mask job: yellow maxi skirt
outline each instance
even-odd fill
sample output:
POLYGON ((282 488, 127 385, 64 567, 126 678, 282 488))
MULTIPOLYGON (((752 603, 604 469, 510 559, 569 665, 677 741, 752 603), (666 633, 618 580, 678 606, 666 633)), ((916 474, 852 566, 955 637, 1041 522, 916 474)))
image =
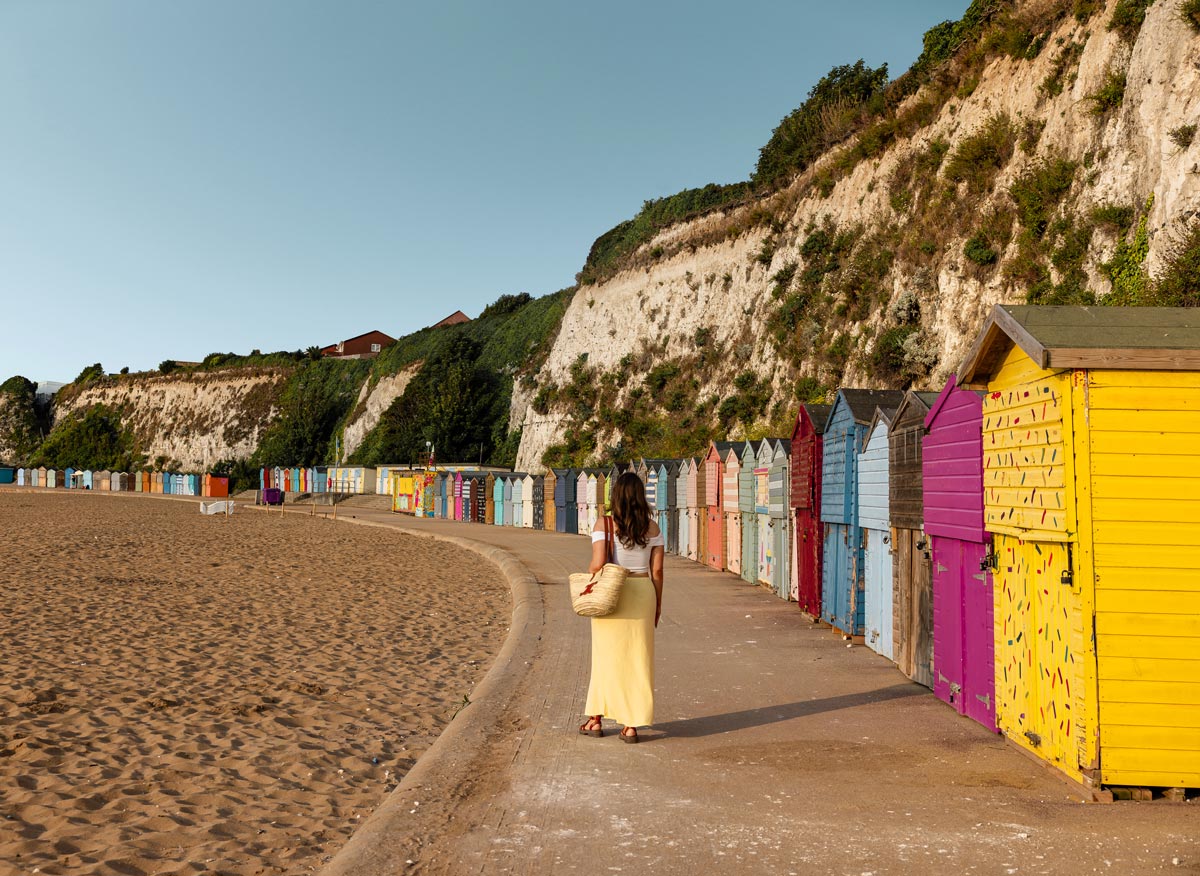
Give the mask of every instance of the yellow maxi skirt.
POLYGON ((616 610, 612 614, 591 620, 591 675, 585 709, 586 715, 604 715, 625 726, 645 726, 653 724, 654 688, 654 617, 656 609, 656 591, 647 575, 630 575, 624 583, 616 610))

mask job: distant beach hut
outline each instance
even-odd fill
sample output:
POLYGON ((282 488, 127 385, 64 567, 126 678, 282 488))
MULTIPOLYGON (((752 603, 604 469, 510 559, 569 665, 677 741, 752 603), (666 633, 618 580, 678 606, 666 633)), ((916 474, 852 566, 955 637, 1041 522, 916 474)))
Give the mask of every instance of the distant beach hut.
POLYGON ((473 474, 469 472, 464 472, 462 476, 462 492, 461 499, 462 507, 461 522, 474 522, 475 518, 473 497, 475 484, 475 478, 473 474))
POLYGON ((726 556, 725 567, 730 573, 741 576, 742 572, 742 545, 741 516, 739 500, 740 453, 749 442, 739 442, 729 447, 725 454, 722 467, 722 510, 725 533, 726 556))
POLYGON ((605 493, 604 495, 605 507, 611 507, 612 495, 612 488, 619 476, 626 471, 630 470, 630 465, 623 463, 615 463, 605 471, 605 493))
POLYGON ((882 656, 893 660, 893 604, 894 600, 891 533, 889 523, 889 455, 888 432, 895 409, 878 407, 872 420, 861 437, 858 458, 858 522, 862 535, 864 566, 863 578, 864 620, 864 635, 867 646, 882 656))
MULTIPOLYGON (((501 474, 496 476, 493 489, 494 501, 494 525, 499 526, 504 526, 511 508, 506 505, 506 477, 501 474)), ((511 487, 509 487, 508 500, 509 506, 511 503, 511 487)))
POLYGON ((675 478, 675 505, 674 510, 675 516, 672 526, 676 533, 674 553, 682 557, 687 555, 688 545, 689 511, 687 489, 690 460, 686 458, 676 461, 677 467, 675 478))
POLYGON ((433 474, 432 489, 433 494, 432 511, 433 518, 444 518, 445 474, 441 472, 436 472, 433 474))
POLYGON ((111 472, 109 479, 109 485, 110 491, 117 492, 122 492, 126 490, 127 474, 122 472, 111 472))
POLYGON ((704 490, 707 527, 707 538, 704 548, 704 563, 719 572, 725 568, 725 530, 722 507, 723 459, 732 443, 713 441, 710 445, 704 460, 704 490))
POLYGON ((770 510, 770 466, 773 453, 769 442, 765 438, 759 442, 754 465, 754 503, 757 550, 756 554, 755 583, 769 586, 771 579, 771 566, 774 559, 770 510))
POLYGON ((610 495, 611 497, 610 485, 608 481, 608 470, 604 469, 596 469, 595 518, 599 519, 607 514, 607 510, 610 506, 610 495))
POLYGON ((18 480, 16 468, 7 466, 0 466, 0 484, 16 484, 18 480))
POLYGON ((68 466, 63 472, 63 488, 68 489, 78 489, 82 488, 82 471, 68 466))
POLYGON ((485 514, 483 520, 487 525, 495 525, 495 488, 496 476, 490 473, 485 476, 483 492, 485 500, 485 514))
POLYGON ((486 486, 486 475, 482 474, 474 475, 472 486, 472 503, 474 510, 473 522, 480 523, 486 523, 487 504, 488 492, 486 486))
MULTIPOLYGON (((521 524, 524 528, 533 529, 535 522, 535 495, 534 491, 535 479, 531 474, 526 473, 521 481, 522 490, 521 494, 523 507, 522 511, 521 524)), ((540 506, 541 502, 539 495, 536 504, 540 506)))
POLYGON ((399 513, 413 513, 413 479, 410 473, 402 473, 393 470, 389 476, 388 494, 392 496, 392 511, 399 513))
POLYGON ((98 490, 109 492, 111 491, 111 481, 112 473, 108 469, 93 473, 93 479, 92 488, 98 490))
POLYGON ((20 468, 17 470, 16 483, 19 486, 28 486, 28 470, 24 468, 20 468))
POLYGON ((151 493, 153 488, 152 481, 152 472, 144 471, 140 473, 139 481, 142 493, 151 493))
POLYGON ((558 479, 553 469, 548 469, 543 478, 544 510, 544 516, 543 523, 545 531, 559 531, 557 527, 557 506, 555 500, 558 479))
POLYGON ((555 491, 556 510, 557 518, 556 524, 558 532, 573 533, 578 533, 578 509, 576 503, 577 480, 578 472, 569 468, 553 469, 557 477, 555 491))
POLYGON ((790 567, 791 547, 789 533, 789 512, 788 505, 790 482, 790 439, 776 437, 769 439, 772 449, 769 471, 769 513, 772 544, 772 562, 770 566, 770 586, 781 599, 788 600, 791 594, 791 574, 790 567))
POLYGON ((575 495, 576 503, 575 532, 579 534, 585 534, 590 532, 589 523, 590 503, 588 497, 588 474, 586 470, 576 470, 575 474, 576 482, 576 491, 575 495))
POLYGON ((741 578, 751 584, 757 583, 759 562, 759 532, 758 517, 756 508, 757 484, 755 473, 761 440, 744 442, 738 464, 738 488, 736 509, 740 519, 739 526, 741 536, 740 553, 741 578))
POLYGON ((904 675, 927 687, 933 688, 933 632, 932 547, 924 526, 923 501, 923 447, 926 417, 938 397, 938 393, 909 391, 896 412, 889 430, 889 516, 891 521, 895 604, 893 658, 904 675))
POLYGON ((359 466, 331 466, 328 470, 329 491, 344 494, 373 494, 376 482, 376 473, 373 467, 359 466))
POLYGON ((510 504, 512 512, 508 518, 508 526, 523 528, 524 522, 524 473, 512 473, 507 476, 511 498, 510 504))
POLYGON ((677 553, 677 532, 675 524, 676 504, 676 483, 678 462, 674 460, 662 460, 658 466, 655 506, 653 506, 664 542, 665 553, 677 553))
POLYGON ((687 558, 697 562, 702 562, 705 548, 702 522, 707 514, 704 500, 703 485, 704 480, 703 463, 696 458, 690 458, 688 462, 687 503, 689 513, 687 558))
POLYGON ((530 490, 531 494, 531 529, 540 530, 545 530, 545 512, 546 508, 545 497, 545 477, 541 475, 531 476, 530 490))
POLYGON ((203 492, 204 496, 211 498, 226 498, 229 494, 229 478, 226 476, 221 476, 213 474, 206 474, 205 479, 204 488, 203 492))
POLYGON ((62 479, 62 474, 59 470, 51 469, 45 469, 44 486, 51 489, 58 488, 63 488, 62 479))
POLYGON ((822 526, 820 518, 822 456, 822 439, 831 406, 822 404, 804 404, 799 410, 791 438, 790 501, 793 515, 792 592, 801 609, 816 618, 821 616, 822 526))

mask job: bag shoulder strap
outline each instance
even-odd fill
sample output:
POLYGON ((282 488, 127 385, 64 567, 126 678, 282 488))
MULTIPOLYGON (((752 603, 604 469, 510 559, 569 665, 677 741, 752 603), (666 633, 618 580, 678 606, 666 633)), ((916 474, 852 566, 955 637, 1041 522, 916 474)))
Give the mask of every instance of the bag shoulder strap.
POLYGON ((606 562, 611 563, 615 563, 615 552, 613 524, 611 516, 607 515, 604 517, 605 533, 605 548, 606 562))

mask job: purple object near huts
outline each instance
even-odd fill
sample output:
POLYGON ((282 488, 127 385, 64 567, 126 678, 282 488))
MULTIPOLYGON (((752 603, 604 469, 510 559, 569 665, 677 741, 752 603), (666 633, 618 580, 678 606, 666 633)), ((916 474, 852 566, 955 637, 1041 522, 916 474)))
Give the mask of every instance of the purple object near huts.
POLYGON ((980 393, 956 388, 953 377, 940 393, 926 417, 922 451, 924 528, 933 545, 934 695, 990 729, 996 731, 994 667, 993 584, 984 559, 990 553, 991 537, 984 529, 983 498, 982 403, 980 393))

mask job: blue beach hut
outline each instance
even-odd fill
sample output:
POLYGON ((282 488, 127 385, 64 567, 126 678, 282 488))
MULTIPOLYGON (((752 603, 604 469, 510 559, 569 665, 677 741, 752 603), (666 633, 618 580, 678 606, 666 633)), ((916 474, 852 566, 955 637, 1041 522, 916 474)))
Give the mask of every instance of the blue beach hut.
POLYGON ((505 496, 505 479, 503 475, 497 475, 494 482, 493 492, 494 504, 494 525, 501 526, 505 525, 506 517, 505 496))
POLYGON ((902 402, 904 392, 890 390, 840 389, 832 406, 823 441, 821 519, 824 525, 824 562, 822 576, 822 620, 844 634, 860 637, 863 633, 865 617, 862 541, 858 517, 858 450, 877 407, 895 408, 902 402))

